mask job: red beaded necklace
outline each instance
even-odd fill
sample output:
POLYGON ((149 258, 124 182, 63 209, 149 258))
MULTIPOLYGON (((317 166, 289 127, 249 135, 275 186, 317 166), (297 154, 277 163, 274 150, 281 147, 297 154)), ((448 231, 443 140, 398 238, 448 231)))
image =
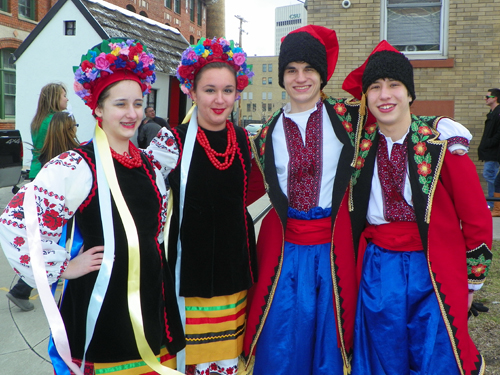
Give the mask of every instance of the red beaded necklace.
POLYGON ((236 150, 236 133, 234 127, 230 121, 226 121, 227 133, 227 147, 225 153, 220 153, 215 151, 211 147, 204 131, 199 125, 197 135, 196 137, 199 143, 204 149, 208 158, 214 166, 216 168, 220 170, 225 170, 229 168, 233 162, 236 150), (216 157, 224 158, 223 162, 219 161, 216 157))
POLYGON ((123 154, 119 154, 111 148, 112 157, 124 166, 130 169, 140 167, 142 164, 142 160, 140 155, 140 151, 129 141, 129 147, 130 155, 126 152, 123 154))

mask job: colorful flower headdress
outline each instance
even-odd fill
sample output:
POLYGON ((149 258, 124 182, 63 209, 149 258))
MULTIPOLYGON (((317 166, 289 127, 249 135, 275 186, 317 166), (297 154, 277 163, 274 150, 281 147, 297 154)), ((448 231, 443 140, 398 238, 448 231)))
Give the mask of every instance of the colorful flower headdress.
POLYGON ((137 81, 140 85, 144 95, 150 92, 151 85, 156 81, 154 58, 152 54, 147 52, 147 47, 137 40, 118 38, 113 38, 104 41, 90 49, 87 54, 82 56, 80 65, 73 67, 75 75, 74 89, 77 95, 84 100, 85 104, 94 110, 97 105, 98 98, 103 89, 112 83, 125 79, 129 79, 137 81))
POLYGON ((249 85, 249 79, 255 75, 247 66, 246 61, 246 53, 239 47, 234 47, 234 41, 220 38, 207 39, 203 38, 195 45, 191 45, 183 52, 180 64, 179 64, 176 75, 180 82, 181 90, 191 98, 190 91, 193 87, 194 78, 201 68, 206 65, 213 62, 223 62, 233 67, 237 75, 237 91, 240 93, 249 85))

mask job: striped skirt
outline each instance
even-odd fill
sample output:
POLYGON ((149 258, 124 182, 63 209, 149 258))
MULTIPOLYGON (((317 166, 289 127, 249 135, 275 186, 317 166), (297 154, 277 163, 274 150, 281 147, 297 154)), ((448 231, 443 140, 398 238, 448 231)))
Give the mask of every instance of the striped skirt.
MULTIPOLYGON (((141 360, 133 360, 129 361, 108 363, 93 363, 85 362, 84 375, 98 375, 102 374, 125 375, 153 375, 158 373, 154 371, 141 360)), ((156 356, 162 365, 171 368, 176 369, 176 356, 169 354, 166 348, 162 347, 158 356, 156 356)), ((73 359, 73 362, 80 366, 81 366, 81 361, 77 359, 73 359)), ((70 370, 71 375, 75 374, 70 370)))
POLYGON ((209 298, 185 297, 186 315, 186 365, 199 364, 237 358, 242 352, 244 332, 245 333, 247 290, 232 295, 209 298))

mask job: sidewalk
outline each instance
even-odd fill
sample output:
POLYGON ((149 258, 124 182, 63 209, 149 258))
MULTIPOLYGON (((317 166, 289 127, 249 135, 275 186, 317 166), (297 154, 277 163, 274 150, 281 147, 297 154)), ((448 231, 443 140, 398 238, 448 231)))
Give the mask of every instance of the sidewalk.
MULTIPOLYGON (((9 302, 5 295, 16 282, 17 278, 8 263, 2 251, 0 257, 0 374, 5 375, 53 375, 52 367, 47 352, 48 338, 49 334, 48 325, 38 295, 34 289, 30 300, 35 306, 35 310, 28 312, 23 312, 16 306, 9 302)), ((12 196, 10 189, 0 188, 0 212, 2 212, 12 196)), ((250 212, 254 217, 267 206, 268 200, 263 198, 250 207, 250 212)), ((494 218, 494 240, 500 240, 500 218, 494 218)))

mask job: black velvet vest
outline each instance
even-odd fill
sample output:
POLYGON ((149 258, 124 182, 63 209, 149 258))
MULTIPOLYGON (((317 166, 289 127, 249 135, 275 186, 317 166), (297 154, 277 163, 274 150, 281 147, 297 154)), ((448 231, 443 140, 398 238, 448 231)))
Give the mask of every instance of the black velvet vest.
MULTIPOLYGON (((186 297, 197 297, 210 298, 215 296, 228 295, 248 289, 256 279, 255 254, 255 235, 252 220, 246 208, 246 197, 248 180, 251 167, 251 161, 248 141, 244 130, 236 127, 237 148, 235 157, 231 166, 223 172, 214 167, 200 144, 195 142, 186 188, 182 226, 181 230, 182 256, 180 294, 186 297)), ((174 207, 170 229, 169 248, 169 264, 174 271, 177 249, 177 242, 179 228, 180 160, 177 168, 169 174, 169 180, 174 199, 174 207)), ((204 130, 212 148, 218 152, 225 152, 227 145, 227 129, 217 132, 204 130)), ((180 125, 173 130, 182 151, 188 125, 180 125)))
MULTIPOLYGON (((141 304, 145 332, 148 343, 155 354, 159 354, 162 345, 166 345, 170 352, 174 353, 184 346, 184 338, 173 287, 173 280, 165 260, 164 252, 157 241, 160 225, 161 197, 155 182, 155 174, 149 161, 142 154, 143 162, 142 167, 129 169, 113 159, 119 185, 136 226, 140 244, 141 304)), ((128 249, 125 231, 114 201, 112 199, 112 216, 104 219, 113 221, 115 236, 115 259, 109 285, 87 354, 87 361, 92 362, 115 362, 140 359, 130 319, 127 299, 128 249)), ((61 311, 67 330, 73 357, 82 358, 85 339, 85 325, 88 305, 94 284, 97 277, 97 272, 93 272, 82 277, 69 281, 66 293, 61 307, 61 311)), ((75 218, 84 240, 84 250, 104 243, 95 170, 95 157, 93 147, 90 143, 76 150, 90 166, 93 176, 93 186, 89 195, 76 212, 75 218)))

